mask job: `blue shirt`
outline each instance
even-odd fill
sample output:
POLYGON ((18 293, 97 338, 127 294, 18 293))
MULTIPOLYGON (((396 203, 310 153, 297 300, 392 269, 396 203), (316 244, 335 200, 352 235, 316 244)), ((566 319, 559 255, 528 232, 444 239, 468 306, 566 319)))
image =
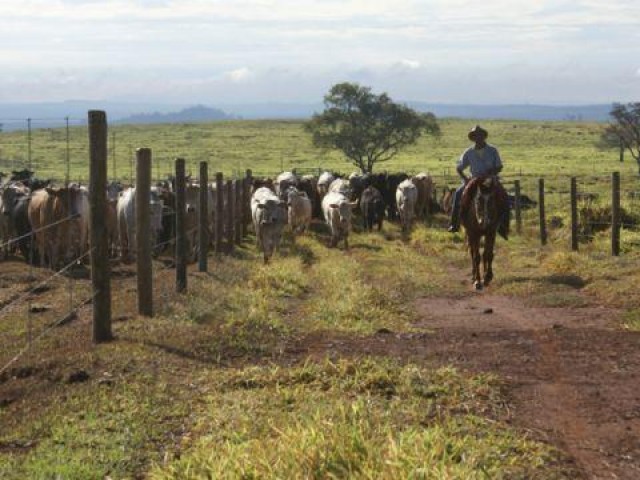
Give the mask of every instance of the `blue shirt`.
POLYGON ((495 173, 495 169, 503 166, 497 149, 493 145, 487 144, 481 149, 477 149, 473 146, 464 151, 458 162, 457 167, 458 170, 462 171, 469 167, 472 177, 478 177, 495 173))

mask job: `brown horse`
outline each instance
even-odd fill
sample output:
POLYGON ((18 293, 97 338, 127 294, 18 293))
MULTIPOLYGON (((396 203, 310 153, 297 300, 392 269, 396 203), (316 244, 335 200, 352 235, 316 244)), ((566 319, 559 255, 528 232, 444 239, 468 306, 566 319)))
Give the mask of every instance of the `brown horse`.
POLYGON ((492 264, 497 230, 500 220, 501 189, 496 177, 489 176, 472 179, 464 190, 462 201, 461 220, 466 232, 468 246, 472 262, 472 280, 476 290, 481 290, 483 285, 489 285, 493 278, 492 264), (484 237, 484 251, 481 257, 480 250, 482 237, 484 237), (481 258, 483 263, 484 279, 481 278, 480 266, 481 258))

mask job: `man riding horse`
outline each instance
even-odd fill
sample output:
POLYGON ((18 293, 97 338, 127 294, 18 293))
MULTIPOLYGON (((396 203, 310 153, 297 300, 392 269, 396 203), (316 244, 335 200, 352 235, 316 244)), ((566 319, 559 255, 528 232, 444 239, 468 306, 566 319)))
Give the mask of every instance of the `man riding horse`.
MULTIPOLYGON (((464 151, 458 162, 456 170, 464 183, 455 191, 452 208, 451 224, 448 230, 450 232, 458 232, 460 225, 460 214, 463 192, 472 179, 483 177, 496 176, 500 173, 503 167, 497 148, 487 143, 488 132, 477 124, 468 134, 468 138, 476 144, 464 151), (467 177, 463 171, 470 168, 471 178, 467 177)), ((502 202, 498 229, 498 233, 506 239, 508 238, 509 218, 508 202, 502 202)), ((499 198, 507 199, 506 193, 500 182, 495 182, 495 188, 499 190, 499 198)))

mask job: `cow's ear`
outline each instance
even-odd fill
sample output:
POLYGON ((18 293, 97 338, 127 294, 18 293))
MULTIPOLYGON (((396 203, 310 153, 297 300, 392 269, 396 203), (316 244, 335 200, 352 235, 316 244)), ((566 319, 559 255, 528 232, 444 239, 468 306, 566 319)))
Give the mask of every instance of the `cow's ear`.
POLYGON ((54 195, 56 193, 56 189, 55 189, 51 187, 45 187, 46 192, 51 195, 54 195))

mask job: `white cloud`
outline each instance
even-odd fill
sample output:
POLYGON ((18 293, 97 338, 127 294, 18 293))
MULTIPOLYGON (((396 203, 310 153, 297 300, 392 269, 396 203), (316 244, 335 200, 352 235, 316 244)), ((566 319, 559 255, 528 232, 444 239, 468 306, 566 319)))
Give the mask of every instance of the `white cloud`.
POLYGON ((236 83, 241 83, 247 81, 253 77, 253 72, 247 67, 243 67, 225 72, 224 77, 229 80, 236 83))
POLYGON ((404 59, 400 61, 400 65, 407 68, 412 70, 419 69, 421 66, 421 62, 420 62, 416 60, 404 59))

